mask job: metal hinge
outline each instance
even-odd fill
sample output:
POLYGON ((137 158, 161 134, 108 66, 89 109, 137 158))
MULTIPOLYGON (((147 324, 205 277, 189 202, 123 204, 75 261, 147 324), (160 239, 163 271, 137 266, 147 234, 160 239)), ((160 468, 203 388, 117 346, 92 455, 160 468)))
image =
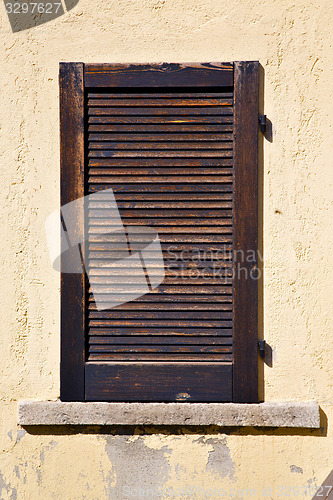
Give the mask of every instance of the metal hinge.
POLYGON ((265 356, 265 352, 266 344, 265 340, 262 340, 258 342, 259 352, 259 356, 263 359, 265 356))
POLYGON ((267 125, 267 122, 266 115, 260 115, 259 117, 259 121, 260 131, 264 134, 265 134, 267 125))

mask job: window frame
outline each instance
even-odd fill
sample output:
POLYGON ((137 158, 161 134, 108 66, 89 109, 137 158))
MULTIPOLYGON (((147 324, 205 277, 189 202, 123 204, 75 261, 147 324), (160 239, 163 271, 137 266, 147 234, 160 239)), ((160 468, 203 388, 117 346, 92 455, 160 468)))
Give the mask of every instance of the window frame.
MULTIPOLYGON (((85 164, 85 87, 182 87, 233 86, 234 98, 234 216, 234 248, 239 256, 243 255, 241 261, 234 259, 234 273, 238 273, 240 264, 244 271, 233 283, 233 316, 234 320, 233 345, 234 358, 233 365, 233 402, 258 403, 258 338, 257 334, 258 312, 258 280, 244 278, 257 267, 258 245, 258 130, 259 96, 259 61, 243 61, 230 63, 128 65, 108 64, 60 63, 60 150, 61 172, 61 206, 84 196, 85 164), (254 251, 255 261, 243 259, 249 250, 254 251)), ((85 401, 84 381, 85 377, 85 336, 86 326, 85 293, 86 282, 84 274, 63 274, 61 276, 61 334, 60 395, 62 401, 85 401)), ((84 239, 84 214, 77 214, 76 237, 84 239)))

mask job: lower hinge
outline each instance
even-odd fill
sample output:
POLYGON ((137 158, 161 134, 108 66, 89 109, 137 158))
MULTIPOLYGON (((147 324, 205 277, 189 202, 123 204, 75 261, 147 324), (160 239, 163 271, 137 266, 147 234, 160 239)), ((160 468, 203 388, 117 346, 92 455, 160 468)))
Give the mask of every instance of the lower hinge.
POLYGON ((260 115, 259 117, 259 121, 260 131, 263 133, 261 134, 265 134, 267 125, 267 122, 266 115, 260 115))
POLYGON ((259 352, 259 356, 263 359, 265 356, 265 352, 266 344, 265 340, 262 340, 258 342, 259 352))

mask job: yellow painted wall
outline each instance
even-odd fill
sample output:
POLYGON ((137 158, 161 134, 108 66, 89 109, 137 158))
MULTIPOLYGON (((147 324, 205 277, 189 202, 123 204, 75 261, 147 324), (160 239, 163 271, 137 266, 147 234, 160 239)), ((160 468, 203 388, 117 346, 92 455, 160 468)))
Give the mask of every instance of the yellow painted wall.
POLYGON ((160 488, 160 498, 171 498, 185 488, 183 498, 201 498, 210 494, 209 488, 223 489, 227 498, 283 498, 289 495, 303 499, 303 487, 321 483, 333 468, 333 451, 331 423, 333 416, 333 358, 331 344, 333 328, 332 244, 333 110, 333 5, 331 1, 239 0, 224 2, 217 0, 124 0, 114 1, 80 0, 78 6, 64 16, 42 26, 12 34, 4 6, 0 5, 1 28, 0 185, 1 228, 0 249, 1 279, 0 478, 0 499, 101 499, 140 498, 140 492, 130 488, 160 488), (264 367, 264 396, 266 400, 318 400, 323 412, 323 427, 320 431, 244 430, 231 429, 225 433, 211 428, 204 435, 193 429, 169 432, 136 429, 134 434, 79 432, 65 433, 48 430, 35 435, 17 427, 17 401, 21 399, 56 399, 59 395, 59 276, 50 266, 44 233, 44 218, 59 205, 58 61, 109 62, 193 62, 247 60, 259 59, 265 71, 264 110, 273 124, 273 142, 265 141, 262 168, 264 272, 262 321, 266 340, 274 350, 273 367, 264 367))

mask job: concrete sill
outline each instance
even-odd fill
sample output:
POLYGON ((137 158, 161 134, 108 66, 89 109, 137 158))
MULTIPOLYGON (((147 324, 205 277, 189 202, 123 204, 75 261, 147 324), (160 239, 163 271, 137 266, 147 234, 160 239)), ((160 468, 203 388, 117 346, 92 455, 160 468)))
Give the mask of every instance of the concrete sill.
POLYGON ((36 426, 81 425, 98 426, 127 425, 131 426, 135 425, 192 426, 206 426, 210 425, 225 426, 276 427, 305 428, 320 428, 320 422, 319 405, 315 402, 267 402, 256 404, 218 403, 138 403, 76 402, 44 401, 21 401, 18 407, 18 423, 22 426, 36 426))

